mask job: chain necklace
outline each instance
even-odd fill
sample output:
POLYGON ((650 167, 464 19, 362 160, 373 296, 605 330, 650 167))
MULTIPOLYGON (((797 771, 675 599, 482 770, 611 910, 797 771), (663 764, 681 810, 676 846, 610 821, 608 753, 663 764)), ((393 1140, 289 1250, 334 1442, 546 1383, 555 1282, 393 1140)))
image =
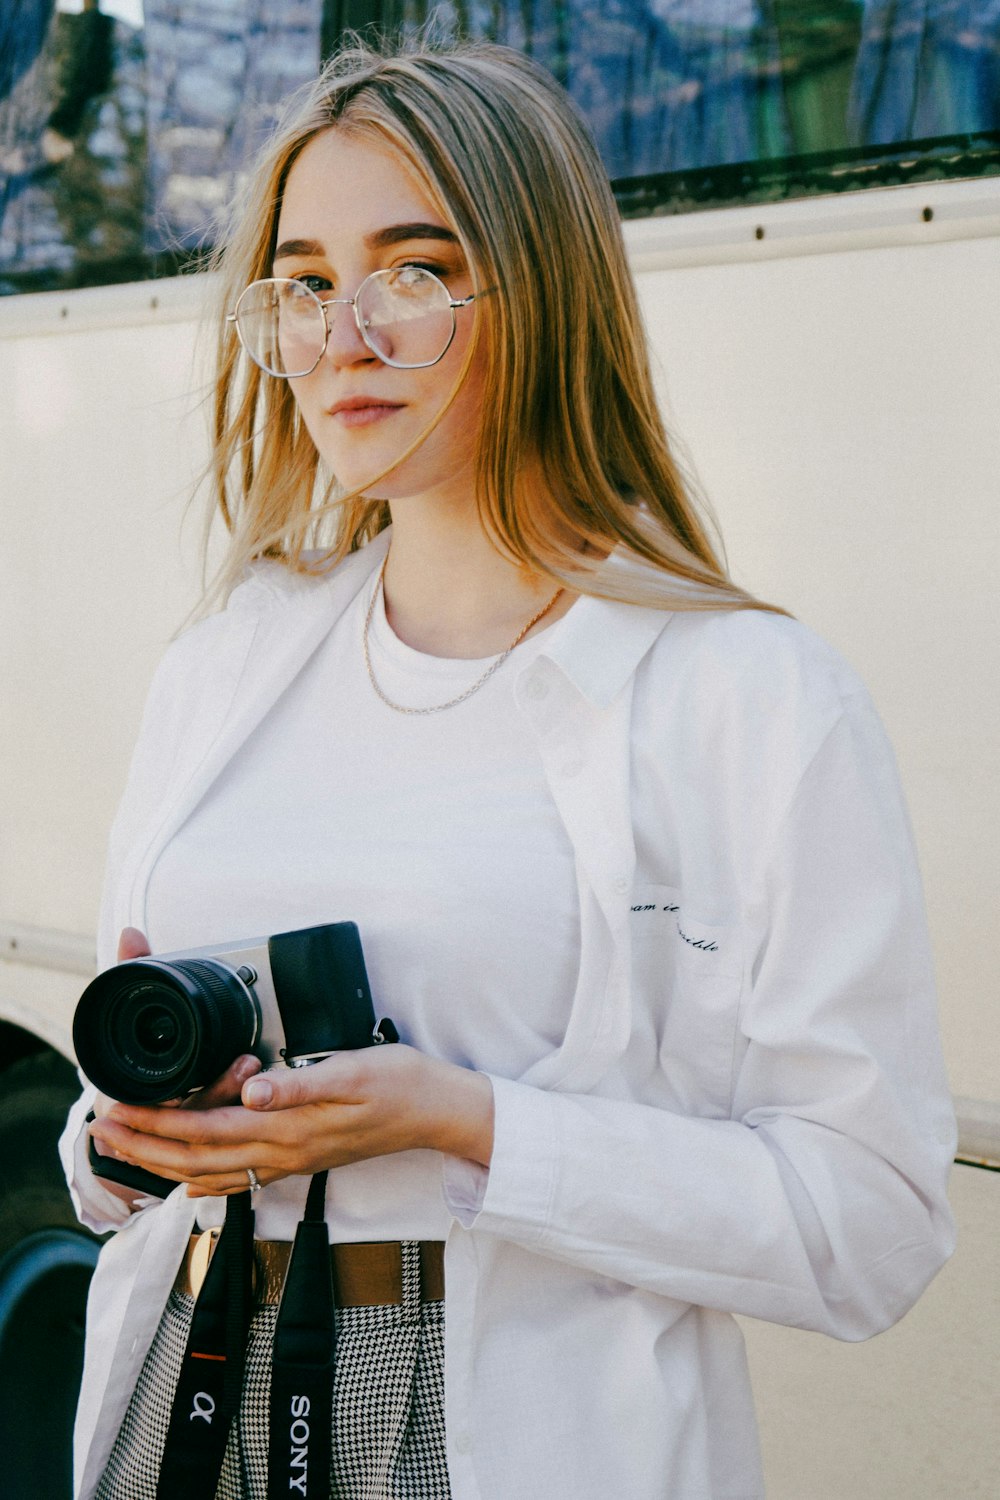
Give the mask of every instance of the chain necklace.
POLYGON ((363 648, 365 665, 372 688, 383 703, 397 712, 414 715, 423 715, 442 711, 463 702, 479 690, 500 667, 509 655, 527 634, 552 608, 564 591, 561 586, 543 607, 526 624, 506 649, 497 656, 480 678, 461 694, 445 702, 427 707, 411 707, 399 704, 388 697, 377 682, 371 662, 369 646, 369 631, 380 588, 384 591, 384 572, 388 558, 388 554, 379 572, 365 618, 363 632, 363 648))

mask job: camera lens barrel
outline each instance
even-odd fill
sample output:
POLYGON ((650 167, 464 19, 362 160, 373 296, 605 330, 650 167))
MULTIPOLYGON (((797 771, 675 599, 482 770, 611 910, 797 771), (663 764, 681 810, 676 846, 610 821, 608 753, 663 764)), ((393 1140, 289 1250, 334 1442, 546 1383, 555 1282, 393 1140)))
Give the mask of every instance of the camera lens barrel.
POLYGON ((205 1086, 221 1074, 237 1055, 252 1050, 259 1031, 259 1011, 253 994, 239 974, 226 964, 210 959, 165 960, 146 958, 122 963, 98 976, 84 991, 74 1015, 73 1037, 77 1058, 86 1076, 104 1093, 125 1103, 156 1104, 205 1086))

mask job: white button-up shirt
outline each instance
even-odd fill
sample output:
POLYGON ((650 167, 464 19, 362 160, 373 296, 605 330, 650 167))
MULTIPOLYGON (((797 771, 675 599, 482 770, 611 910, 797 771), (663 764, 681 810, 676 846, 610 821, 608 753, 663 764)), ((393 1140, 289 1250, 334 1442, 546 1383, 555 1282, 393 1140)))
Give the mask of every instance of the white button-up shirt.
MULTIPOLYGON (((585 597, 517 681, 517 700, 543 757, 548 784, 576 853, 581 922, 578 982, 563 1042, 521 1078, 495 1078, 495 1146, 490 1169, 446 1161, 446 1415, 449 1469, 454 1500, 756 1500, 764 1491, 737 1312, 857 1341, 888 1327, 908 1309, 953 1248, 953 1225, 944 1194, 955 1129, 937 1039, 930 958, 912 842, 891 753, 866 691, 842 659, 795 621, 754 611, 667 613, 585 597)), ((160 851, 382 560, 385 534, 322 581, 259 567, 226 609, 175 641, 156 676, 112 844, 101 937, 101 964, 112 963, 119 928, 144 925, 145 886, 160 851)), ((133 1215, 103 1249, 92 1288, 76 1450, 77 1496, 92 1497, 186 1244, 196 1206, 181 1190, 133 1215)), ((98 1231, 123 1225, 124 1207, 90 1175, 83 1146, 90 1089, 72 1112, 62 1147, 79 1216, 98 1231)))

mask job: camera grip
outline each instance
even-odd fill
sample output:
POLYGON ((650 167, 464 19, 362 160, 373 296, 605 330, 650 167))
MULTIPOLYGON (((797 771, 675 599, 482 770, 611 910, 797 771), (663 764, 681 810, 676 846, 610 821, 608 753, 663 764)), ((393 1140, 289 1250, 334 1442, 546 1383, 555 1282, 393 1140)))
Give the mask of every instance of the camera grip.
POLYGON ((284 1059, 293 1066, 296 1059, 311 1060, 323 1054, 367 1047, 384 1038, 376 1035, 376 1020, 359 932, 354 922, 339 922, 272 936, 268 941, 268 957, 285 1035, 284 1059))

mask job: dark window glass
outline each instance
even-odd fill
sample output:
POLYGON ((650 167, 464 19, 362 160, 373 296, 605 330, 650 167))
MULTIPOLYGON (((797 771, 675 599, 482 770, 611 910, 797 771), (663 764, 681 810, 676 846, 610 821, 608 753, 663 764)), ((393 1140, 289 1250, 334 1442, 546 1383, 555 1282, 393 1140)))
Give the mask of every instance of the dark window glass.
MULTIPOLYGON (((465 34, 496 39, 527 52, 552 70, 590 120, 625 215, 665 213, 923 180, 1000 173, 1000 0, 543 0, 453 2, 437 15, 465 34)), ((0 292, 138 279, 172 272, 212 243, 216 214, 229 196, 240 164, 274 120, 280 99, 310 76, 347 28, 416 26, 427 12, 422 0, 90 0, 0 0, 0 292)))

